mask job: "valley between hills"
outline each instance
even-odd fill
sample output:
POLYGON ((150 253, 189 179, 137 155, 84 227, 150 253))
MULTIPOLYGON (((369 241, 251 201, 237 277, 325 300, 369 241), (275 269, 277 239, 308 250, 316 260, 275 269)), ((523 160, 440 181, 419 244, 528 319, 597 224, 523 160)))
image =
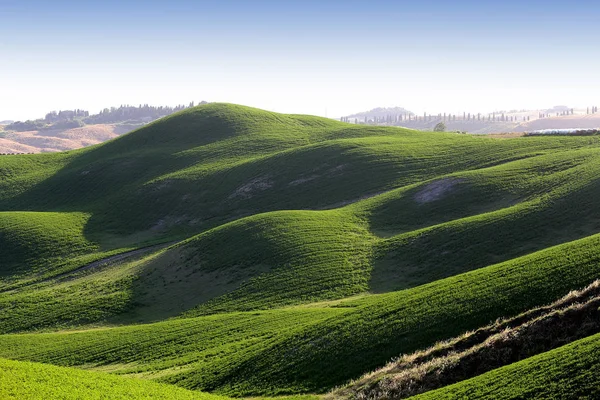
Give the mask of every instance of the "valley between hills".
POLYGON ((344 123, 314 116, 279 114, 231 104, 214 103, 189 108, 98 145, 56 153, 0 156, 0 398, 42 398, 205 399, 284 397, 290 399, 488 398, 589 399, 600 396, 600 259, 600 136, 562 136, 497 138, 344 123))

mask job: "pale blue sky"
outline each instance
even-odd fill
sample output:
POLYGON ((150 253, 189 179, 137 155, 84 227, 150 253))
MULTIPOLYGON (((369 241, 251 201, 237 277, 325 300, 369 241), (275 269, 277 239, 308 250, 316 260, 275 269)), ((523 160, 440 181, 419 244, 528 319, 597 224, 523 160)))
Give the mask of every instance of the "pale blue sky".
POLYGON ((104 106, 146 103, 165 106, 202 100, 235 102, 277 111, 337 116, 380 106, 404 106, 418 112, 487 112, 495 109, 548 107, 559 104, 582 107, 600 103, 599 38, 597 31, 600 2, 582 1, 418 1, 247 1, 109 1, 97 2, 68 1, 0 0, 0 119, 22 119, 39 117, 51 110, 81 108, 96 112, 104 106))

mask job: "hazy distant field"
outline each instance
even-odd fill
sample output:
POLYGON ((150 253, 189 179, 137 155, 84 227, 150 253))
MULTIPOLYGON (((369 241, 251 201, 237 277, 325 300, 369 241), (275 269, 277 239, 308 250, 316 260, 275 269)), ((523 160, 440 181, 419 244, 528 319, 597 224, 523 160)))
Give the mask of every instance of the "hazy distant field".
POLYGON ((29 153, 52 152, 71 150, 80 148, 104 142, 117 137, 136 128, 136 126, 109 124, 102 124, 98 125, 88 125, 83 127, 64 130, 58 130, 54 129, 41 131, 13 132, 4 132, 0 137, 0 153, 29 153))

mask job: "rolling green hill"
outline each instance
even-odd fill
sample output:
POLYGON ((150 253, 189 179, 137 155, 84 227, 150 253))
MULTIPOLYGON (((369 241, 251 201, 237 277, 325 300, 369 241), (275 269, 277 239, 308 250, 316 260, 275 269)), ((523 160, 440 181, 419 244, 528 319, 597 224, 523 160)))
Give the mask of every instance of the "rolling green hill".
POLYGON ((4 278, 16 274, 40 273, 44 268, 44 264, 58 264, 63 257, 77 255, 95 251, 95 245, 84 237, 83 230, 90 216, 84 213, 34 212, 0 212, 0 238, 2 238, 2 246, 0 250, 0 264, 3 268, 0 272, 4 278))
POLYGON ((0 157, 0 357, 98 370, 147 378, 188 388, 235 396, 322 393, 385 364, 393 357, 427 348, 437 342, 544 305, 599 278, 600 218, 600 137, 531 137, 500 139, 351 125, 312 116, 284 115, 228 104, 211 104, 185 110, 106 143, 81 150, 53 154, 0 157))

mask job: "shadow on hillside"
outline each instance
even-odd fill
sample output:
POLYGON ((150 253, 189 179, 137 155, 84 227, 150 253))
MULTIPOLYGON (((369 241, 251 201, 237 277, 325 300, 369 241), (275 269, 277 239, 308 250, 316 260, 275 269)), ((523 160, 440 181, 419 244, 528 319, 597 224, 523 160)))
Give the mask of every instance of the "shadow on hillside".
POLYGON ((239 288, 242 283, 255 276, 270 271, 270 266, 258 266, 251 268, 229 268, 225 271, 217 270, 207 270, 196 265, 191 265, 181 261, 186 258, 185 249, 175 247, 161 253, 145 264, 140 271, 138 277, 131 283, 130 296, 131 300, 126 312, 112 317, 106 322, 113 323, 146 323, 155 322, 178 316, 199 306, 207 303, 239 288))
POLYGON ((600 232, 600 203, 594 200, 600 196, 600 180, 594 180, 577 190, 573 190, 551 201, 522 203, 478 216, 438 226, 421 232, 418 236, 410 237, 397 236, 389 239, 381 244, 377 251, 378 257, 374 262, 369 289, 374 293, 382 293, 410 288, 533 253, 554 246, 591 236, 600 232))

